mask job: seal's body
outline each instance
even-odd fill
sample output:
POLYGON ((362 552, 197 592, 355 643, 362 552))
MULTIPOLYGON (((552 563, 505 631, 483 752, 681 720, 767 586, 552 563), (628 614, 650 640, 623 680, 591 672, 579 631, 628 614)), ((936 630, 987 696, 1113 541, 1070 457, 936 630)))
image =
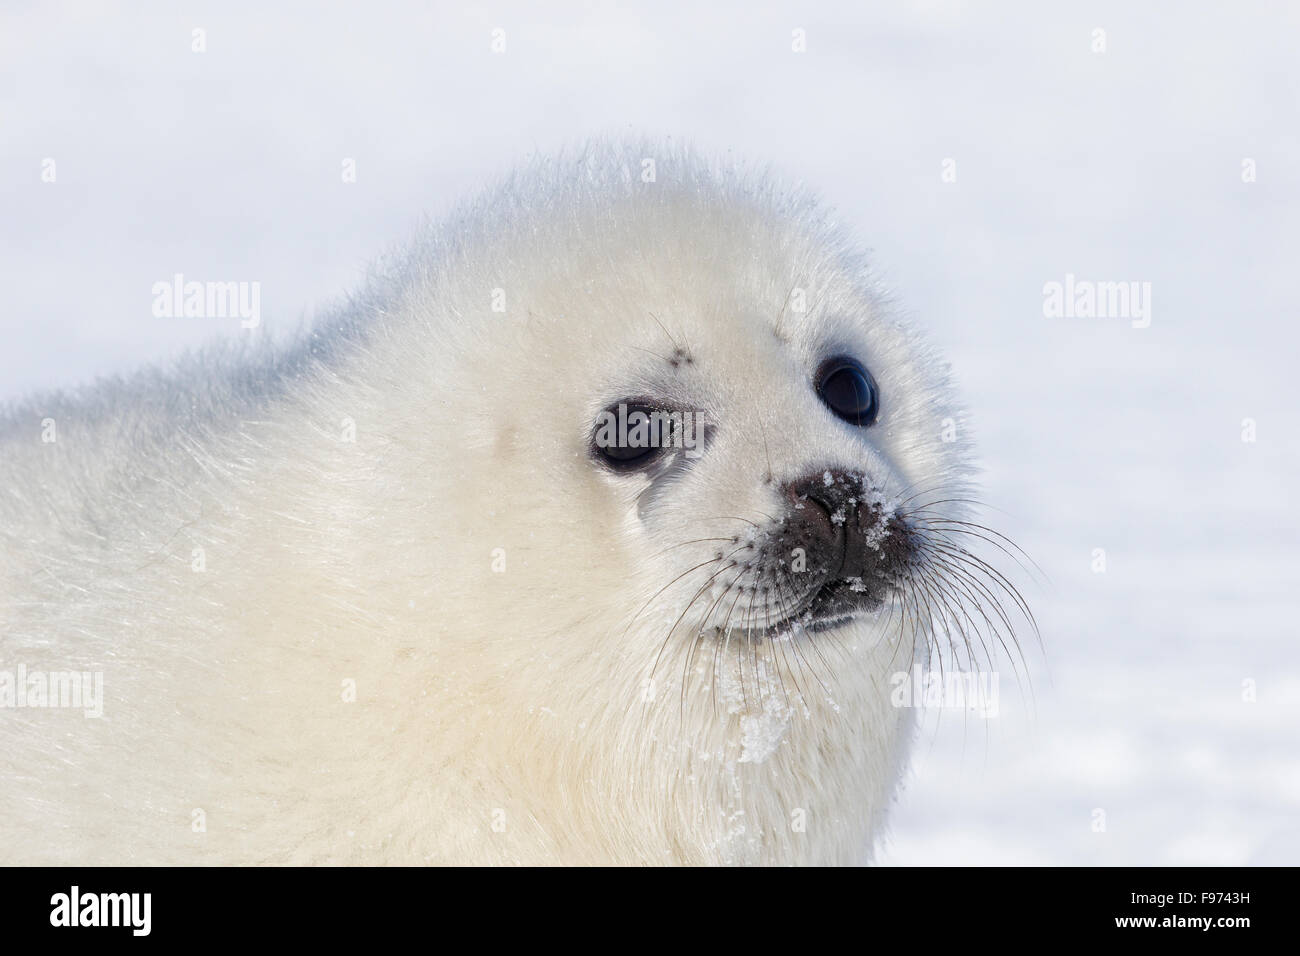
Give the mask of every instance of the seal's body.
POLYGON ((102 673, 102 717, 36 705, 0 709, 0 861, 7 863, 827 863, 863 861, 899 778, 908 712, 891 706, 889 676, 924 654, 940 586, 924 601, 916 583, 935 578, 926 522, 950 521, 969 467, 940 364, 874 295, 861 258, 810 198, 679 153, 659 157, 654 177, 642 176, 644 149, 609 148, 536 165, 485 196, 381 273, 347 311, 276 356, 203 353, 172 372, 104 384, 82 396, 32 400, 6 417, 0 456, 0 670, 102 673), (601 437, 600 418, 621 408, 680 416, 651 450, 601 437))

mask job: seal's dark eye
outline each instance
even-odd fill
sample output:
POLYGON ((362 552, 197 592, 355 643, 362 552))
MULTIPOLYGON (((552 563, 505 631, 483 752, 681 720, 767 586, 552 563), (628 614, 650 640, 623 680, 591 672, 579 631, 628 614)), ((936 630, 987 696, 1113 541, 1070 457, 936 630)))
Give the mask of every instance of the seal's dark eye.
POLYGON ((608 466, 621 470, 630 470, 644 467, 652 463, 664 449, 672 447, 674 436, 672 417, 662 410, 641 402, 621 402, 601 412, 597 419, 592 435, 592 452, 608 466))
POLYGON ((825 361, 818 371, 815 382, 816 390, 823 402, 840 418, 853 425, 865 427, 875 423, 879 410, 879 399, 878 388, 869 371, 859 362, 851 357, 839 356, 825 361))

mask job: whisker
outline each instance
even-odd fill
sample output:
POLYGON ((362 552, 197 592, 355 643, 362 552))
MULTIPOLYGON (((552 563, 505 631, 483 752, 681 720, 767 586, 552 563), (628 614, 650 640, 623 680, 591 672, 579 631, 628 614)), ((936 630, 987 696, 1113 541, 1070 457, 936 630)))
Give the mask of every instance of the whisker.
POLYGON ((1032 627, 1041 647, 1041 633, 1026 600, 1016 587, 1000 572, 986 561, 966 549, 952 543, 943 544, 932 542, 937 547, 944 548, 948 553, 967 564, 978 568, 1012 598, 1020 611, 1032 627))
POLYGON ((800 634, 792 626, 788 632, 790 646, 800 661, 802 667, 810 673, 820 686, 828 699, 833 699, 833 695, 829 687, 817 672, 803 652, 801 646, 804 642, 800 640, 800 634))
MULTIPOLYGON (((798 696, 804 709, 808 709, 808 697, 799 681, 797 672, 790 662, 790 657, 786 650, 785 645, 792 639, 788 635, 783 638, 779 635, 772 638, 781 645, 781 652, 782 658, 786 663, 786 669, 790 672, 792 681, 795 685, 798 696)), ((777 596, 783 618, 788 620, 790 616, 790 606, 786 600, 786 589, 780 581, 779 575, 775 579, 778 587, 777 596)))
MULTIPOLYGON (((927 596, 927 609, 931 610, 931 617, 932 621, 937 618, 944 631, 944 635, 954 654, 954 664, 960 666, 960 659, 956 656, 955 643, 952 638, 950 623, 951 609, 945 600, 931 586, 931 577, 927 574, 923 574, 918 577, 917 583, 927 596), (930 601, 931 597, 939 610, 937 614, 933 611, 930 601)), ((967 652, 968 666, 974 663, 975 656, 969 637, 959 624, 957 628, 967 652)))
MULTIPOLYGON (((1022 682, 1019 670, 1016 666, 1014 656, 1008 648, 1001 632, 989 617, 985 610, 983 601, 972 592, 967 584, 958 576, 945 577, 935 574, 934 579, 938 585, 949 589, 962 612, 973 629, 980 635, 981 644, 985 644, 983 635, 978 626, 969 614, 968 607, 972 606, 983 619, 991 635, 996 637, 1015 673, 1018 685, 1022 682), (964 594, 969 602, 961 600, 954 592, 958 590, 964 594)), ((991 670, 995 668, 986 644, 986 656, 991 670)), ((1032 694, 1032 682, 1026 669, 1025 679, 1028 683, 1032 694)), ((1012 639, 1019 651, 1019 646, 1012 632, 1012 639)), ((1023 662, 1023 651, 1021 655, 1023 662)))
POLYGON ((1024 559, 1028 561, 1043 579, 1047 580, 1048 576, 1027 552, 1007 536, 985 526, 977 523, 950 518, 923 518, 918 522, 929 528, 939 528, 950 532, 967 534, 984 540, 1000 549, 1015 561, 1026 573, 1030 573, 1017 556, 987 535, 992 535, 1014 548, 1024 559), (962 527, 947 527, 950 525, 956 525, 962 527))
POLYGON ((737 543, 735 537, 706 537, 683 541, 665 548, 660 551, 654 553, 649 557, 658 557, 678 548, 693 544, 707 542, 718 542, 737 543))
MULTIPOLYGON (((724 627, 724 641, 718 641, 715 637, 714 646, 713 671, 712 683, 715 714, 717 713, 718 687, 720 680, 718 670, 718 664, 719 648, 724 649, 728 646, 732 629, 732 617, 738 603, 744 592, 743 584, 736 592, 736 596, 729 608, 724 627)), ((746 571, 752 571, 752 567, 746 571)))
POLYGON ((684 723, 684 711, 686 683, 697 651, 703 641, 705 628, 713 613, 722 601, 726 598, 737 581, 749 570, 743 566, 741 572, 732 579, 714 601, 706 609, 697 625, 695 635, 683 666, 682 689, 682 719, 684 723))
POLYGON ((690 568, 678 575, 653 594, 650 598, 630 619, 620 639, 626 638, 628 632, 635 621, 663 592, 689 574, 695 571, 713 564, 724 559, 715 557, 690 568))
MULTIPOLYGON (((1006 628, 1006 632, 1019 651, 1028 675, 1028 663, 1019 644, 1014 627, 1000 599, 982 582, 977 578, 969 567, 956 564, 947 556, 942 556, 935 559, 955 580, 963 581, 972 586, 983 595, 983 601, 978 601, 978 606, 983 607, 985 601, 1002 621, 1006 628)), ((1006 653, 1010 656, 1010 651, 1001 640, 1001 632, 995 629, 1006 653)))
POLYGON ((650 673, 650 677, 652 680, 663 653, 676 629, 694 604, 704 593, 712 582, 721 574, 737 565, 734 562, 715 571, 694 594, 674 623, 665 638, 656 657, 650 673))

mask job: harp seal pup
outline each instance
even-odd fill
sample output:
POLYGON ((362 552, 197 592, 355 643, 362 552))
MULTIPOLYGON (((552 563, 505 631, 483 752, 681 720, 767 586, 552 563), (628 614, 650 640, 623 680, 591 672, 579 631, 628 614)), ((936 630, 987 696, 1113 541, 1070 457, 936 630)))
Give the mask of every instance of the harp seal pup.
POLYGON ((891 675, 930 653, 937 606, 975 585, 943 571, 936 528, 956 529, 971 456, 942 363, 877 291, 861 251, 812 195, 748 167, 705 160, 689 150, 614 143, 527 164, 376 269, 365 290, 284 349, 208 349, 163 369, 26 401, 6 413, 0 450, 0 666, 12 694, 0 714, 0 857, 5 864, 223 863, 826 864, 867 861, 899 782, 912 721, 891 699, 891 675), (72 673, 102 676, 102 716, 35 704, 16 685, 19 667, 48 681, 72 673))

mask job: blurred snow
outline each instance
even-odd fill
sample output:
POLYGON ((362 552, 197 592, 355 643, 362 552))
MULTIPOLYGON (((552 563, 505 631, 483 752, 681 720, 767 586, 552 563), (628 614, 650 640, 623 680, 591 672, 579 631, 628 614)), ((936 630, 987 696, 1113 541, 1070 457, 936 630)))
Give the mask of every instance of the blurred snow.
POLYGON ((216 336, 244 334, 235 320, 154 319, 150 286, 172 275, 261 281, 263 316, 289 327, 355 284, 370 258, 524 155, 611 131, 668 135, 764 161, 817 185, 874 248, 883 278, 947 347, 981 436, 992 520, 1034 555, 1050 582, 1028 588, 1047 643, 1035 660, 1034 700, 1022 702, 1006 679, 1000 717, 986 721, 947 712, 930 719, 883 858, 886 863, 1292 863, 1300 861, 1300 542, 1296 262, 1300 260, 1300 66, 1294 54, 1300 8, 1273 4, 965 3, 689 3, 493 5, 490 13, 450 4, 182 3, 7 3, 0 16, 0 330, 0 399, 130 368, 216 336), (1042 285, 1069 275, 1088 280, 1151 282, 1152 321, 1044 318, 1042 285), (206 29, 207 53, 190 52, 193 28, 206 29), (344 157, 356 159, 357 183, 340 182, 344 157), (43 159, 56 160, 57 183, 40 182, 43 159), (807 53, 791 52, 793 29, 806 30, 807 53), (491 53, 492 29, 505 30, 506 53, 491 53), (1257 422, 1257 442, 1240 440, 1245 418, 1257 422), (1242 182, 1243 159, 1255 160, 1258 181, 1242 182), (1106 573, 1091 571, 1096 548, 1106 551, 1106 573), (956 160, 956 183, 940 179, 947 158, 956 160), (1092 52, 1096 28, 1105 30, 1106 52, 1092 52))

